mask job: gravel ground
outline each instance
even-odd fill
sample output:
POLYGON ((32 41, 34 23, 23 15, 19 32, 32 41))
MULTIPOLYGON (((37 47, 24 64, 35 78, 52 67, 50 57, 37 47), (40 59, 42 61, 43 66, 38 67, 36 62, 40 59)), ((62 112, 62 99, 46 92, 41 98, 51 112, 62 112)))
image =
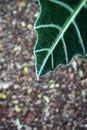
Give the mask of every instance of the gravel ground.
POLYGON ((58 68, 55 72, 45 75, 44 77, 37 81, 35 74, 34 60, 33 49, 36 39, 36 35, 33 29, 34 22, 38 14, 38 9, 39 11, 37 0, 0 0, 0 130, 12 130, 10 129, 17 130, 87 130, 87 72, 87 58, 77 57, 73 59, 70 65, 66 67, 62 66, 58 68))

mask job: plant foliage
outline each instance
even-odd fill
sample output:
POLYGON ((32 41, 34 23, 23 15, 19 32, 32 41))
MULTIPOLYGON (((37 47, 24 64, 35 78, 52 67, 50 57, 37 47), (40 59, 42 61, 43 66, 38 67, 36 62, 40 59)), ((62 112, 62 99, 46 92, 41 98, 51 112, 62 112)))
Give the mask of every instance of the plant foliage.
POLYGON ((78 54, 83 56, 86 54, 87 50, 87 0, 37 0, 39 1, 40 9, 40 13, 38 19, 37 19, 34 27, 37 32, 38 38, 37 37, 37 42, 34 49, 36 69, 36 73, 37 77, 38 78, 43 75, 50 71, 53 71, 57 66, 62 65, 60 64, 66 65, 70 62, 73 57, 74 56, 78 54))

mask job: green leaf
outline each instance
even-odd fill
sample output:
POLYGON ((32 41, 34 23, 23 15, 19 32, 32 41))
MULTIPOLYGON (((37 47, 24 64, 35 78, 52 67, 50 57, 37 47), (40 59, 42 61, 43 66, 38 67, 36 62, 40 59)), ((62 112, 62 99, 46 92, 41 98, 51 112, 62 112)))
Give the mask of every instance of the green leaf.
POLYGON ((40 13, 38 19, 36 20, 35 27, 36 32, 37 30, 38 39, 37 37, 37 42, 35 46, 34 51, 36 63, 36 72, 37 78, 38 78, 43 75, 50 71, 53 71, 57 66, 62 65, 60 64, 66 65, 70 62, 73 57, 74 56, 78 54, 81 55, 85 55, 87 51, 87 7, 86 9, 87 4, 87 0, 44 0, 37 0, 39 1, 40 9, 40 13))

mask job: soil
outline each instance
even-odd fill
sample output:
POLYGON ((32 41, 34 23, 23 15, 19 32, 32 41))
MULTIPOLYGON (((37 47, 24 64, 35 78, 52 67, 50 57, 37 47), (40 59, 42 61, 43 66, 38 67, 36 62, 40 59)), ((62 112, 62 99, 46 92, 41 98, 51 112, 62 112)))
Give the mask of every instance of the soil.
POLYGON ((39 9, 37 0, 0 0, 0 130, 12 130, 10 129, 17 130, 87 130, 87 58, 75 57, 69 65, 65 67, 61 66, 53 72, 46 75, 37 81, 35 73, 35 61, 34 57, 33 50, 36 40, 36 33, 33 28, 34 23, 38 15, 39 9))

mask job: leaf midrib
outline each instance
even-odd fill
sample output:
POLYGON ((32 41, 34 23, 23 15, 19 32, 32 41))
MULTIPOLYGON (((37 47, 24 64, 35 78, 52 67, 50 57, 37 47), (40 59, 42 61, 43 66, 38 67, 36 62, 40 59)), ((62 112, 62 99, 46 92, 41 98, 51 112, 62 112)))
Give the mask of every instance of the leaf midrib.
POLYGON ((37 73, 37 77, 39 77, 48 59, 51 54, 57 45, 60 39, 62 38, 64 34, 67 30, 70 25, 74 20, 79 13, 80 11, 83 7, 87 1, 87 0, 81 0, 80 2, 74 10, 73 12, 63 26, 60 32, 53 45, 51 46, 50 50, 47 55, 43 62, 43 63, 38 74, 37 73))

